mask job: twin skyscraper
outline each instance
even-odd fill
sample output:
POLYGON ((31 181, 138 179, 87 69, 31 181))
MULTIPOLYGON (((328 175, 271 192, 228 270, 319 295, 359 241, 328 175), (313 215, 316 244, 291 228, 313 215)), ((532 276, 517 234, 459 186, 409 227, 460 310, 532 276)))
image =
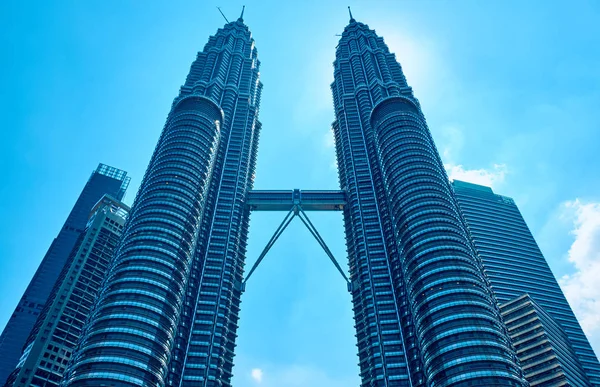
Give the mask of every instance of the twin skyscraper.
POLYGON ((10 355, 4 375, 9 386, 231 386, 241 296, 244 289, 244 266, 250 214, 264 200, 297 214, 311 208, 326 209, 329 198, 343 198, 330 209, 343 210, 361 379, 363 387, 528 386, 600 386, 600 365, 513 201, 482 186, 449 181, 418 102, 395 57, 375 31, 351 17, 337 47, 332 88, 335 116, 333 124, 341 192, 306 192, 290 190, 288 199, 280 200, 282 193, 252 192, 261 124, 258 117, 262 87, 257 49, 242 16, 217 31, 197 57, 173 104, 131 210, 119 202, 125 176, 113 177, 116 187, 95 206, 87 226, 78 225, 79 243, 72 237, 70 259, 63 259, 53 290, 46 285, 45 306, 36 306, 37 321, 26 342, 23 333, 17 356, 3 344, 17 327, 9 324, 2 336, 0 350, 10 355), (96 236, 101 225, 107 229, 102 239, 96 236), (108 257, 97 255, 110 250, 108 257))

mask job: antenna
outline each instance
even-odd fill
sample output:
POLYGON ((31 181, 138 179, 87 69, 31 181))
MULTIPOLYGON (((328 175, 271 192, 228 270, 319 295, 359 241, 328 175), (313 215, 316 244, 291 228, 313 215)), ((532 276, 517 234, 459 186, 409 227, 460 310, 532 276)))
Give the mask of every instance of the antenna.
POLYGON ((238 20, 243 21, 243 17, 245 9, 245 5, 244 4, 241 12, 241 14, 238 20))
POLYGON ((217 8, 223 17, 226 21, 227 23, 231 23, 229 21, 221 10, 220 6, 219 8, 218 6, 217 8))
POLYGON ((348 10, 350 18, 350 22, 355 22, 355 19, 353 18, 350 6, 348 6, 348 10))

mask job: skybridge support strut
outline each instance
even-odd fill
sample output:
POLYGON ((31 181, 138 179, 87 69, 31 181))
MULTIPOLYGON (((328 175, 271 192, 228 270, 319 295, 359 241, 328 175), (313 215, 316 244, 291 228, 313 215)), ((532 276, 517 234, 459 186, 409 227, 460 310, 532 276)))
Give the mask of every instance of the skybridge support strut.
POLYGON ((241 285, 241 292, 245 291, 245 287, 246 283, 271 248, 279 237, 291 222, 295 216, 294 209, 291 209, 287 214, 261 253, 252 267, 248 274, 246 278, 241 285))
POLYGON ((348 285, 349 291, 351 291, 350 286, 351 283, 335 258, 333 254, 328 247, 316 228, 302 209, 300 206, 298 216, 318 242, 321 246, 330 259, 338 271, 342 276, 348 285))
POLYGON ((241 291, 244 292, 246 287, 246 283, 265 257, 268 252, 272 247, 294 218, 297 215, 309 231, 317 241, 346 282, 347 284, 348 291, 352 291, 351 283, 339 264, 314 225, 310 220, 300 205, 295 204, 286 215, 259 256, 246 277, 241 284, 241 291))

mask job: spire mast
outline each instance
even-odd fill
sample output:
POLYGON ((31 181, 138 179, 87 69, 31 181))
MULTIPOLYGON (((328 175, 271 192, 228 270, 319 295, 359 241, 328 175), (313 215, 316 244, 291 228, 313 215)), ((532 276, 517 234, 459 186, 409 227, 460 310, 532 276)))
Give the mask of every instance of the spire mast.
POLYGON ((351 8, 352 7, 348 6, 348 10, 350 18, 350 22, 353 23, 351 22, 355 22, 355 18, 354 20, 351 10, 351 8))
POLYGON ((217 6, 217 8, 223 17, 226 21, 227 23, 231 23, 229 21, 224 14, 221 9, 221 8, 217 6))
POLYGON ((245 9, 245 5, 244 4, 241 12, 241 14, 238 20, 243 22, 243 17, 245 9))

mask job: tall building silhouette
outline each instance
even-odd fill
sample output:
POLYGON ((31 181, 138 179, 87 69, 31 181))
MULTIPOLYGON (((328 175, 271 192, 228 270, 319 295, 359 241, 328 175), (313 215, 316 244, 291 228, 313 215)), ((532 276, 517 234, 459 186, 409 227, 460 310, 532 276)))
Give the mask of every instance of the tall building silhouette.
POLYGON ((126 172, 104 164, 99 164, 98 168, 92 173, 59 233, 52 243, 0 337, 0 384, 4 383, 9 374, 15 369, 26 341, 56 282, 72 250, 86 225, 90 211, 103 195, 108 194, 120 200, 124 196, 130 180, 126 172))
POLYGON ((579 362, 586 372, 588 379, 595 385, 600 385, 600 364, 537 244, 513 199, 494 193, 491 188, 470 183, 454 180, 453 185, 459 205, 469 228, 477 251, 483 262, 484 268, 498 302, 502 304, 512 301, 526 293, 561 326, 567 336, 579 362))
POLYGON ((166 386, 230 385, 239 308, 249 215, 246 196, 252 185, 260 128, 258 113, 262 85, 259 80, 259 63, 255 46, 242 14, 236 21, 227 24, 211 38, 192 64, 187 78, 173 104, 124 229, 123 237, 91 321, 85 332, 73 366, 66 371, 65 384, 72 386, 96 385, 127 386, 135 385, 166 386))
POLYGON ((337 45, 332 88, 336 120, 333 124, 340 184, 348 195, 344 216, 357 335, 362 386, 516 386, 524 383, 497 306, 469 238, 441 160, 428 129, 419 104, 407 82, 400 65, 381 38, 365 24, 357 22, 352 16, 337 45))
POLYGON ((106 194, 92 209, 89 219, 60 275, 44 308, 39 316, 27 341, 19 362, 7 380, 5 387, 49 387, 58 386, 64 371, 79 339, 84 324, 94 303, 120 237, 129 207, 106 194))

